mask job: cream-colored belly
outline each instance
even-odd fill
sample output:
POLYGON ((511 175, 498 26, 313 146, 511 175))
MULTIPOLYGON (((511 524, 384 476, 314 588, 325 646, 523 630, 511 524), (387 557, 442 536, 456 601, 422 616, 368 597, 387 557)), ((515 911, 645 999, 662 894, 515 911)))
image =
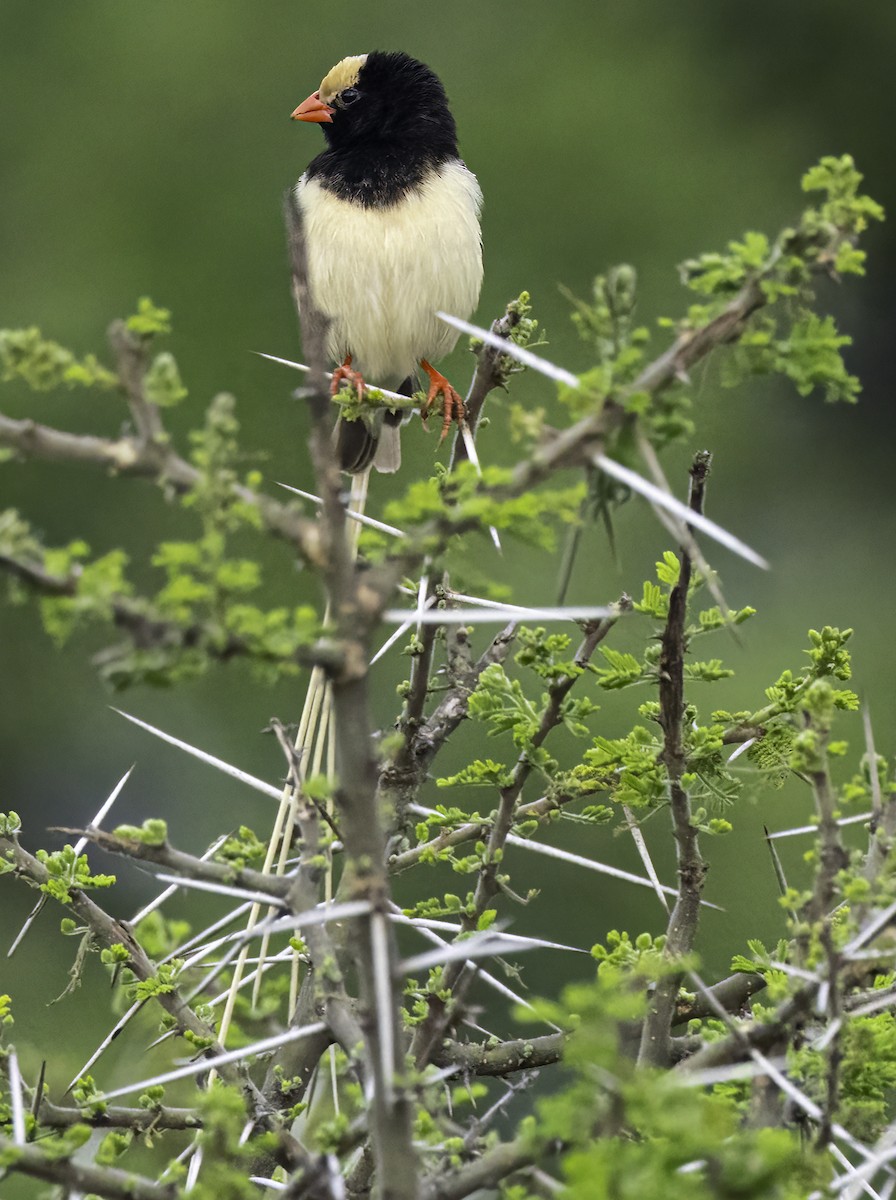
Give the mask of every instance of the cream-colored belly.
POLYGON ((351 353, 354 365, 370 382, 393 386, 412 373, 422 358, 435 363, 452 349, 459 335, 434 315, 441 309, 466 319, 476 306, 483 277, 479 220, 481 194, 475 176, 457 161, 436 171, 417 189, 389 208, 365 208, 334 196, 313 180, 300 179, 295 190, 304 217, 310 287, 315 303, 332 320, 328 349, 335 362, 351 353))

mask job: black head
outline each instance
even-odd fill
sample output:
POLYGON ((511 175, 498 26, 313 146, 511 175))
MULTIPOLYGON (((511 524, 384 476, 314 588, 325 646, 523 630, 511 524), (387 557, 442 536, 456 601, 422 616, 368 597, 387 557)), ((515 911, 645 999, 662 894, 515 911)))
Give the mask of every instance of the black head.
POLYGON ((293 118, 321 124, 330 148, 335 152, 378 151, 424 152, 432 163, 457 155, 456 128, 441 81, 426 65, 401 52, 375 51, 367 55, 353 56, 340 61, 325 77, 318 90, 293 112, 293 118))

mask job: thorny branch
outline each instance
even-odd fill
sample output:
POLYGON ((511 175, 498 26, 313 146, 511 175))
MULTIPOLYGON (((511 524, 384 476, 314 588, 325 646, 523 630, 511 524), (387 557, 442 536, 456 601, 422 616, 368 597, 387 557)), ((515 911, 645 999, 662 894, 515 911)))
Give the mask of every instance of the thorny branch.
MULTIPOLYGON (((127 967, 139 981, 147 981, 156 978, 157 969, 126 924, 111 917, 82 890, 73 888, 70 893, 70 908, 103 947, 124 946, 128 953, 127 967)), ((160 990, 154 998, 174 1020, 177 1033, 191 1032, 206 1047, 203 1053, 207 1058, 223 1052, 223 1048, 217 1041, 213 1027, 199 1017, 174 986, 167 990, 160 990)), ((0 850, 13 864, 15 873, 35 887, 46 885, 51 877, 44 864, 24 850, 14 837, 0 836, 0 850)), ((221 1074, 227 1081, 243 1090, 252 1110, 260 1118, 266 1118, 267 1108, 257 1091, 236 1068, 229 1066, 221 1069, 221 1074)))
MULTIPOLYGON (((824 731, 816 730, 817 743, 816 762, 807 772, 814 796, 819 830, 819 868, 816 874, 813 894, 800 915, 802 920, 811 926, 827 917, 835 896, 837 874, 848 865, 848 856, 842 841, 840 826, 837 821, 837 803, 828 768, 826 746, 827 736, 824 731)), ((808 717, 805 723, 810 724, 808 717)))
POLYGON ((70 1193, 102 1195, 110 1200, 177 1200, 179 1189, 175 1184, 161 1185, 148 1178, 118 1168, 97 1166, 70 1158, 55 1159, 49 1156, 37 1145, 18 1145, 8 1138, 0 1136, 0 1158, 22 1174, 63 1186, 70 1193))
MULTIPOLYGON (((422 720, 422 707, 425 697, 421 698, 413 720, 404 719, 404 737, 400 749, 381 771, 378 786, 378 803, 381 811, 394 814, 394 824, 400 829, 409 807, 415 799, 438 752, 467 715, 469 699, 485 669, 493 663, 501 663, 506 659, 516 635, 516 624, 510 624, 499 633, 475 663, 470 662, 468 634, 463 626, 446 631, 449 689, 427 719, 422 720)), ((389 870, 394 873, 400 854, 389 858, 389 870)))
MULTIPOLYGON (((380 797, 382 798, 382 784, 384 775, 388 772, 394 778, 409 774, 414 778, 418 773, 413 770, 413 749, 418 732, 424 720, 424 712, 431 682, 433 659, 438 629, 435 624, 424 624, 415 640, 408 690, 398 727, 402 737, 401 750, 393 757, 393 761, 380 778, 380 797)), ((457 648, 464 644, 467 637, 465 628, 461 627, 452 634, 453 645, 457 648)), ((420 597, 424 603, 433 593, 428 584, 426 596, 420 597)), ((396 811, 395 816, 399 819, 404 806, 396 811)))
POLYGON ((552 1064, 558 1062, 562 1057, 567 1035, 563 1033, 555 1033, 527 1039, 513 1039, 493 1044, 482 1044, 445 1039, 432 1056, 433 1063, 439 1067, 458 1066, 466 1074, 481 1076, 503 1076, 552 1064))
POLYGON ((479 1158, 452 1172, 447 1173, 442 1170, 423 1180, 420 1200, 459 1200, 483 1189, 493 1188, 516 1172, 532 1164, 542 1155, 533 1139, 520 1139, 510 1143, 500 1143, 488 1150, 479 1158))
MULTIPOLYGON (((490 824, 486 850, 469 911, 465 912, 461 924, 463 934, 475 930, 479 919, 500 889, 498 869, 507 839, 519 814, 522 791, 533 769, 529 753, 521 751, 508 785, 501 789, 498 807, 490 824)), ((430 1011, 415 1032, 411 1051, 419 1067, 428 1061, 454 1016, 472 972, 469 965, 461 961, 445 967, 443 987, 454 996, 454 1003, 447 1005, 433 997, 430 1001, 430 1011)), ((549 734, 562 722, 563 703, 576 681, 587 666, 597 647, 608 635, 618 618, 614 617, 595 622, 588 627, 573 661, 577 670, 552 683, 539 725, 532 739, 532 750, 542 747, 549 734)), ((618 606, 621 613, 631 601, 624 596, 618 606)))
MULTIPOLYGON (((373 1177, 383 1195, 401 1200, 458 1200, 482 1188, 495 1186, 537 1159, 534 1142, 499 1144, 450 1174, 432 1172, 416 1186, 407 1094, 400 1076, 405 1064, 395 948, 387 932, 385 969, 373 948, 376 920, 385 918, 389 897, 383 808, 403 811, 416 793, 433 758, 466 714, 469 696, 485 666, 505 658, 514 634, 509 626, 474 665, 463 629, 449 634, 449 690, 427 720, 424 713, 433 639, 426 646, 408 702, 401 752, 376 778, 367 701, 368 637, 400 576, 476 521, 458 522, 447 516, 414 533, 391 561, 360 575, 349 551, 340 480, 330 441, 330 406, 323 374, 325 324, 309 303, 301 229, 291 205, 290 243, 296 298, 302 310, 306 349, 313 369, 306 394, 312 416, 312 456, 324 510, 320 522, 305 521, 283 506, 238 486, 234 494, 257 508, 269 530, 291 541, 324 577, 334 614, 333 646, 317 652, 333 686, 336 719, 340 727, 337 801, 347 864, 339 894, 369 899, 374 914, 353 924, 348 946, 358 957, 361 1003, 356 1006, 333 963, 347 952, 321 928, 306 939, 313 968, 304 981, 293 1020, 300 1024, 321 1010, 349 1056, 364 1044, 360 1073, 373 1093, 371 1142, 364 1145, 348 1184, 365 1192, 373 1177)), ((195 486, 199 473, 168 445, 159 410, 145 396, 140 342, 118 323, 109 332, 137 436, 114 440, 84 437, 0 416, 0 443, 36 457, 81 462, 155 479, 181 493, 195 486)), ((683 670, 686 604, 692 562, 684 549, 662 641, 659 700, 674 833, 678 846, 680 890, 667 932, 666 955, 675 964, 693 947, 705 868, 682 779, 685 770, 683 670)), ((305 910, 317 901, 317 813, 300 799, 301 862, 294 878, 286 880, 203 862, 169 847, 136 846, 92 830, 88 835, 97 845, 178 870, 186 876, 236 882, 305 910)), ((553 796, 519 804, 532 767, 521 755, 493 819, 473 821, 389 859, 388 872, 395 873, 436 852, 478 837, 487 841, 487 860, 478 880, 473 907, 480 914, 501 888, 496 864, 514 822, 555 812, 568 798, 553 796)), ((440 1039, 452 1016, 447 1007, 418 1033, 418 1059, 480 1075, 503 1075, 556 1062, 563 1051, 564 1034, 478 1045, 440 1039)), ((738 339, 749 316, 768 302, 762 284, 768 268, 749 280, 719 316, 682 336, 640 375, 629 390, 656 397, 717 346, 738 339)), ((675 1007, 681 974, 675 970, 659 981, 642 1033, 641 1062, 667 1066, 694 1044, 671 1038, 671 1027, 720 1007, 734 1013, 765 983, 759 976, 734 976, 713 988, 714 1002, 675 1007)), ((606 402, 570 429, 547 440, 494 497, 519 496, 560 468, 585 463, 629 418, 621 395, 606 402)), ((810 1017, 822 976, 786 1001, 767 1025, 740 1028, 682 1061, 680 1071, 731 1061, 786 1038, 810 1017)), ((171 1190, 131 1176, 121 1192, 115 1172, 89 1177, 73 1161, 54 1166, 48 1158, 33 1159, 32 1147, 13 1147, 21 1171, 106 1195, 167 1200, 171 1190)), ((812 777, 821 821, 823 864, 805 918, 826 919, 841 849, 826 769, 812 777)), ((127 945, 136 977, 149 978, 155 969, 128 931, 80 892, 73 892, 72 908, 101 942, 127 945)), ((468 419, 474 427, 487 392, 501 383, 495 368, 499 351, 482 350, 468 398, 468 419)), ((5 558, 0 566, 50 593, 72 595, 72 581, 53 578, 39 566, 5 558)), ((166 636, 145 614, 121 604, 113 611, 117 622, 138 638, 166 636)), ((559 722, 562 703, 574 676, 553 687, 534 742, 538 747, 559 722)), ((12 839, 0 838, 18 873, 38 885, 47 871, 12 839)), ((158 997, 183 1028, 207 1035, 209 1030, 175 991, 158 997)), ((872 879, 882 868, 896 821, 893 816, 867 861, 872 879)), ((577 660, 585 664, 607 630, 605 622, 588 630, 577 660)), ((701 512, 706 460, 692 468, 692 508, 701 512)), ((266 1103, 237 1071, 228 1078, 243 1087, 261 1124, 266 1103)), ((763 733, 758 713, 755 722, 724 734, 729 745, 763 733)), ((43 1105, 44 1124, 64 1127, 72 1110, 43 1105)), ((828 1129, 836 1100, 838 1063, 831 1059, 828 1129)), ((462 965, 453 971, 457 999, 472 972, 462 965)), ((832 986, 841 961, 830 944, 827 968, 832 986)), ((131 1110, 108 1110, 109 1123, 124 1125, 131 1110)), ((851 1003, 830 988, 837 1016, 851 1003)), ((166 1128, 177 1127, 179 1110, 165 1110, 166 1128)), ((456 440, 453 462, 467 457, 464 443, 456 440)), ((299 1146, 292 1146, 296 1162, 309 1169, 299 1146)), ((270 1073, 263 1096, 272 1096, 276 1086, 270 1073)), ((311 1049, 319 1058, 328 1036, 311 1049)))
POLYGON ((140 439, 146 446, 161 445, 167 440, 159 407, 147 398, 144 383, 148 366, 147 345, 146 341, 130 331, 124 321, 116 320, 109 327, 107 336, 116 361, 117 372, 130 409, 133 422, 140 439))
MULTIPOLYGON (((677 845, 679 893, 667 926, 664 958, 670 964, 676 964, 693 949, 699 918, 702 890, 707 867, 700 853, 697 830, 692 821, 690 799, 680 780, 686 769, 686 754, 684 742, 684 657, 687 649, 685 635, 688 597, 692 574, 691 559, 683 548, 679 556, 679 578, 670 595, 668 616, 662 637, 659 670, 660 723, 664 737, 663 759, 669 779, 669 795, 674 835, 677 845)), ((669 1042, 673 1011, 681 977, 680 972, 672 971, 658 979, 643 1027, 639 1062, 655 1066, 667 1066, 669 1062, 669 1042)), ((706 479, 712 458, 704 452, 696 455, 691 467, 690 508, 702 513, 706 479)))
MULTIPOLYGON (((191 492, 200 480, 200 473, 192 464, 179 456, 169 443, 148 443, 134 436, 108 439, 92 435, 78 435, 41 424, 30 419, 14 419, 0 413, 0 444, 30 458, 95 466, 118 475, 149 479, 181 495, 191 492)), ((269 532, 287 541, 310 563, 317 562, 319 557, 317 522, 298 514, 294 509, 239 483, 233 483, 233 494, 241 502, 257 510, 263 524, 269 532)))
MULTIPOLYGON (((472 841, 480 841, 488 838, 491 828, 490 819, 472 820, 446 829, 435 838, 392 856, 389 861, 390 870, 397 874, 414 866, 432 855, 439 855, 445 851, 472 841)), ((555 812, 582 799, 582 792, 574 794, 551 794, 519 806, 516 815, 516 821, 546 818, 555 812)), ((605 787, 609 789, 611 782, 608 778, 605 787)))
MULTIPOLYGON (((627 394, 644 393, 654 398, 682 379, 717 347, 739 340, 750 317, 769 302, 763 284, 771 276, 783 251, 779 247, 760 271, 751 276, 722 312, 698 328, 681 334, 664 353, 647 365, 622 396, 610 398, 572 426, 550 437, 516 468, 509 484, 494 487, 480 486, 482 493, 497 499, 517 497, 538 486, 556 470, 587 464, 629 417, 624 406, 627 394)), ((166 443, 159 445, 141 438, 105 439, 81 436, 0 415, 0 443, 32 457, 90 463, 123 473, 145 475, 185 493, 195 486, 199 473, 166 443)), ((361 630, 369 631, 390 601, 401 578, 414 571, 428 554, 437 554, 458 534, 478 527, 478 517, 460 520, 447 514, 411 532, 393 558, 367 572, 354 614, 361 630)), ((295 515, 292 510, 241 485, 233 485, 236 497, 257 508, 268 529, 291 540, 305 560, 320 567, 327 555, 319 543, 324 525, 295 515)), ((336 507, 339 483, 332 452, 328 452, 329 402, 324 373, 325 357, 321 357, 310 378, 307 394, 318 397, 311 409, 319 414, 312 434, 319 447, 315 470, 327 465, 319 484, 334 530, 345 520, 336 507)), ((486 362, 474 400, 493 377, 486 362)), ((822 257, 811 268, 817 273, 829 269, 829 260, 822 257)), ((309 305, 305 303, 305 339, 310 346, 309 305)), ((291 233, 291 254, 296 259, 297 237, 291 233)), ((288 202, 287 217, 293 220, 294 207, 288 202)))
POLYGON ((202 1119, 195 1108, 166 1107, 155 1109, 149 1108, 128 1108, 109 1104, 93 1115, 75 1107, 58 1106, 45 1100, 41 1103, 38 1113, 40 1126, 64 1130, 78 1124, 87 1124, 100 1129, 122 1129, 144 1134, 159 1130, 194 1130, 202 1127, 202 1119))
MULTIPOLYGON (((249 644, 248 640, 229 632, 222 639, 220 626, 214 622, 183 625, 162 616, 147 601, 122 594, 110 594, 103 599, 115 627, 127 632, 133 646, 140 650, 161 649, 174 653, 199 648, 213 660, 224 663, 243 657, 283 664, 284 658, 264 648, 249 644)), ((37 561, 0 554, 0 568, 42 596, 76 598, 80 589, 80 572, 76 566, 67 577, 53 574, 37 561)), ((94 658, 94 664, 108 663, 121 649, 120 645, 101 650, 94 658)), ((306 662, 311 655, 300 649, 295 655, 295 662, 306 662)))
MULTIPOLYGON (((311 976, 315 997, 317 1013, 323 1018, 351 1061, 364 1040, 362 1029, 347 991, 343 974, 339 967, 336 943, 325 924, 309 926, 303 936, 312 968, 311 976)), ((299 777, 294 775, 293 782, 297 789, 296 802, 296 820, 301 840, 299 864, 289 893, 291 906, 295 912, 309 911, 318 903, 326 861, 320 853, 320 824, 318 811, 299 786, 299 777)))
POLYGON ((285 906, 289 898, 292 882, 289 878, 275 876, 244 867, 203 859, 175 848, 166 841, 160 844, 137 841, 95 828, 81 829, 65 827, 53 827, 54 831, 86 839, 103 850, 172 871, 189 879, 229 885, 260 893, 285 906))
MULTIPOLYGON (((477 366, 464 403, 466 421, 471 433, 475 434, 486 399, 493 390, 506 386, 506 375, 504 370, 502 350, 480 342, 477 348, 477 366)), ((497 336, 508 339, 520 322, 521 314, 517 306, 510 305, 502 316, 493 321, 489 329, 497 336)), ((458 430, 454 440, 449 470, 459 463, 468 460, 468 453, 464 439, 458 430)))
MULTIPOLYGON (((474 909, 481 914, 498 891, 497 872, 498 861, 514 822, 523 790, 533 770, 531 757, 527 751, 522 751, 514 767, 510 783, 502 790, 499 804, 487 845, 486 864, 480 873, 474 898, 474 909)), ((532 738, 532 750, 539 750, 551 732, 563 721, 563 704, 581 673, 586 668, 599 644, 607 637, 618 618, 612 617, 591 623, 586 629, 585 636, 575 655, 574 664, 577 670, 552 684, 548 692, 548 701, 541 715, 539 726, 532 738)), ((620 614, 630 609, 631 603, 626 595, 616 605, 620 614)))
POLYGON ((331 409, 325 375, 327 320, 311 303, 301 212, 291 192, 285 204, 294 294, 302 319, 304 349, 311 368, 307 393, 312 424, 310 442, 317 492, 323 499, 321 522, 323 554, 322 571, 337 637, 344 649, 344 669, 330 674, 336 730, 336 796, 346 860, 339 891, 346 898, 367 900, 372 914, 353 922, 349 940, 358 962, 366 1077, 371 1088, 370 1129, 374 1171, 381 1200, 416 1200, 416 1156, 412 1145, 409 1095, 397 1083, 404 1067, 400 982, 395 937, 386 916, 391 897, 385 863, 385 834, 376 802, 376 766, 373 758, 368 685, 369 640, 371 609, 365 580, 355 561, 347 535, 341 476, 331 438, 331 409))

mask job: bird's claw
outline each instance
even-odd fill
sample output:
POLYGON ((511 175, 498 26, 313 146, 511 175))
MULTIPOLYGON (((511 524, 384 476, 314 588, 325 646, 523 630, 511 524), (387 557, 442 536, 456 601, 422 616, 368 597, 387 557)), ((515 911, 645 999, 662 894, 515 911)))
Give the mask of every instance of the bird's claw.
POLYGON ((347 356, 344 362, 335 369, 332 374, 330 387, 331 397, 335 397, 340 390, 343 382, 348 382, 350 388, 354 388, 359 401, 363 400, 366 386, 365 381, 361 373, 353 369, 351 356, 347 356))
POLYGON ((442 427, 439 444, 444 441, 454 420, 459 424, 464 420, 466 414, 465 405, 462 397, 446 378, 423 361, 424 368, 430 378, 430 383, 425 404, 421 409, 421 417, 425 429, 427 420, 435 405, 438 397, 442 396, 442 427))

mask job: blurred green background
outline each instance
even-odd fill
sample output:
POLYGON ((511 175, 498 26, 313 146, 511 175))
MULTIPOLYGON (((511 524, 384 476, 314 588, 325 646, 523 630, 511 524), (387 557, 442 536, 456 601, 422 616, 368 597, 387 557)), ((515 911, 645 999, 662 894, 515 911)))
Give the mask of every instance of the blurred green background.
MULTIPOLYGON (((675 264, 755 227, 773 234, 801 209, 800 176, 822 153, 853 153, 871 194, 892 211, 896 184, 889 107, 896 8, 818 0, 812 6, 758 0, 742 7, 708 0, 556 0, 551 3, 331 3, 317 7, 288 0, 159 0, 144 6, 112 0, 5 0, 0 55, 0 326, 34 325, 79 353, 104 349, 104 327, 146 294, 174 311, 173 349, 192 396, 169 420, 181 440, 219 389, 236 393, 249 459, 269 479, 308 485, 303 409, 290 398, 298 378, 251 353, 298 354, 280 211, 282 194, 322 145, 319 130, 290 123, 289 114, 340 57, 376 48, 401 48, 430 63, 444 79, 460 127, 462 152, 483 186, 486 277, 478 318, 485 324, 525 287, 549 335, 548 356, 576 371, 589 365, 557 285, 585 294, 595 273, 624 260, 639 270, 641 320, 680 314, 687 301, 675 264)), ((869 702, 879 749, 892 749, 896 705, 891 610, 896 499, 891 482, 895 239, 888 226, 870 231, 868 277, 823 295, 855 343, 847 360, 866 386, 858 409, 834 408, 768 381, 722 393, 711 371, 697 388, 698 435, 664 464, 682 493, 689 454, 706 446, 716 453, 709 512, 770 558, 765 575, 708 546, 731 603, 759 608, 738 646, 724 634, 705 652, 724 656, 738 676, 706 698, 707 707, 753 707, 784 666, 799 666, 808 626, 853 624, 857 688, 869 702)), ((0 650, 1 807, 22 813, 29 847, 48 842, 45 825, 86 821, 131 762, 139 764, 116 810, 120 821, 166 816, 179 844, 201 850, 218 830, 245 820, 263 834, 272 816, 270 803, 144 735, 114 714, 88 660, 101 643, 80 637, 59 653, 42 636, 34 610, 2 607, 0 650)), ((161 537, 190 536, 191 522, 148 484, 110 480, 67 465, 5 463, 1 504, 19 506, 54 545, 84 535, 97 554, 122 543, 134 554, 136 578, 153 579, 140 557, 161 537)), ((263 688, 238 665, 168 693, 136 689, 114 703, 271 781, 282 775, 279 751, 260 731, 272 715, 296 720, 306 680, 263 688)), ((728 910, 707 916, 702 945, 708 971, 722 970, 748 934, 772 940, 782 931, 775 884, 760 830, 806 819, 810 797, 790 787, 743 802, 734 837, 712 843, 708 897, 728 910)), ((544 892, 514 926, 589 945, 614 927, 660 930, 663 918, 653 897, 582 871, 547 869, 540 860, 516 881, 544 892)), ((62 1053, 77 1068, 105 1016, 77 997, 61 1009, 43 1007, 66 984, 55 939, 59 915, 47 913, 9 967, 0 967, 0 988, 36 1001, 18 1037, 37 1042, 64 1017, 79 1034, 62 1053)), ((639 589, 669 539, 639 500, 618 513, 619 567, 598 535, 587 540, 570 599, 597 604, 639 589)), ((72 393, 35 397, 9 385, 0 394, 3 412, 114 436, 127 416, 118 400, 72 393)), ((483 542, 470 547, 479 568, 513 585, 525 602, 552 600, 558 559, 509 545, 502 560, 483 542)), ((631 842, 608 832, 561 826, 554 836, 587 854, 640 870, 631 842)), ((272 602, 320 600, 314 584, 277 548, 264 550, 272 602)), ((32 897, 7 880, 0 901, 0 950, 17 930, 32 897)), ((508 462, 513 454, 500 401, 479 443, 485 462, 508 462)), ((388 725, 406 661, 395 659, 377 670, 378 718, 388 725)), ((431 466, 436 436, 409 431, 405 479, 431 466)), ((600 730, 621 733, 644 694, 607 699, 600 730)), ((154 889, 128 870, 112 907, 125 916, 154 889)), ((646 830, 667 879, 673 878, 671 840, 663 813, 646 830)), ((554 990, 559 966, 533 957, 529 978, 535 989, 554 990)), ((524 377, 513 394, 531 405, 550 403, 550 388, 524 377)), ((471 363, 459 348, 448 370, 463 388, 471 363)), ((447 753, 439 771, 454 770, 470 752, 470 740, 447 753)), ((374 482, 373 512, 397 486, 382 478, 374 482)), ((635 647, 644 634, 633 622, 613 644, 635 647)), ((856 716, 842 730, 861 753, 861 724, 856 716)), ((784 861, 798 876, 802 845, 789 844, 784 861)), ((482 793, 455 799, 483 807, 482 793)), ((587 959, 562 968, 581 976, 587 959)))

